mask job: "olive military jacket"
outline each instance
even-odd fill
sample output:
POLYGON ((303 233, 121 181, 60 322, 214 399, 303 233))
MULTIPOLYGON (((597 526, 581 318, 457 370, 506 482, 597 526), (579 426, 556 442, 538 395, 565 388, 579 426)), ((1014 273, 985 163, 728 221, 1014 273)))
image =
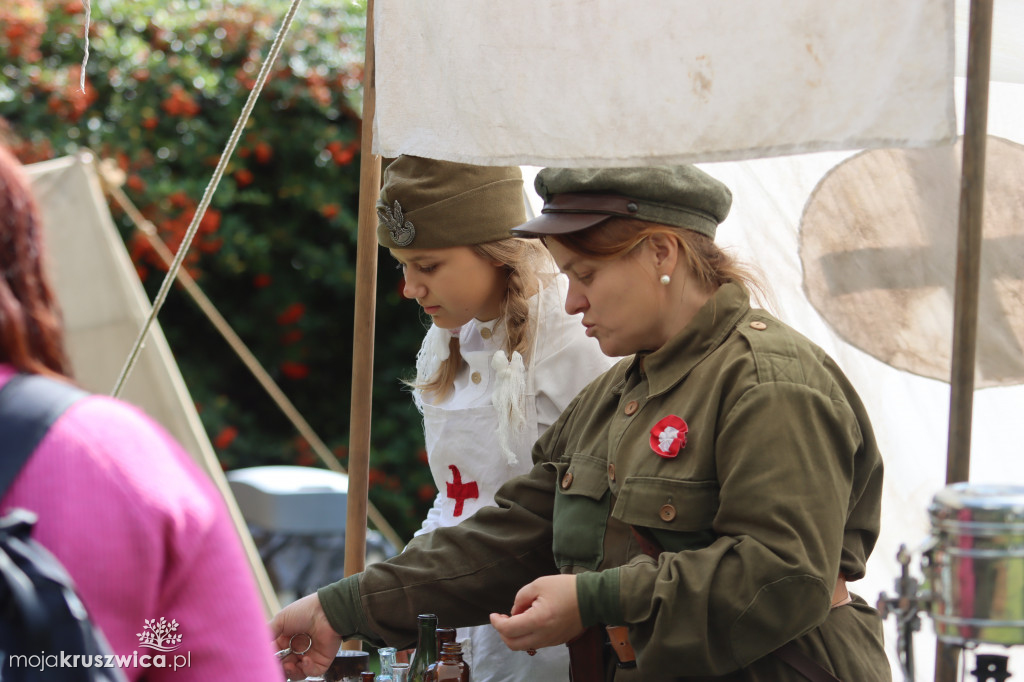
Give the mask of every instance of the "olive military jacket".
POLYGON ((497 497, 499 508, 483 509, 460 525, 416 538, 400 556, 318 591, 327 617, 338 634, 401 647, 413 643, 417 613, 436 612, 443 626, 485 623, 490 612, 508 612, 518 589, 535 578, 558 571, 577 574, 577 592, 583 624, 626 625, 637 656, 637 670, 617 672, 615 679, 805 680, 770 653, 792 639, 809 656, 847 682, 890 680, 878 614, 857 597, 851 605, 829 608, 837 578, 860 579, 879 531, 882 463, 865 410, 845 376, 823 351, 764 311, 750 308, 747 292, 738 284, 725 284, 684 330, 660 349, 623 360, 583 390, 535 446, 533 471, 504 485, 497 497))

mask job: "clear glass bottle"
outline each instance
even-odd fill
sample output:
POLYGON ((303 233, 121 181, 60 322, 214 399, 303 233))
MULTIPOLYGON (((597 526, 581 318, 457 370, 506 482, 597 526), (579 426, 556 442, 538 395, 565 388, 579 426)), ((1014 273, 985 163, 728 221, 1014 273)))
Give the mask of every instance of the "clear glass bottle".
POLYGON ((395 662, 392 667, 392 674, 394 682, 409 682, 410 667, 410 663, 403 663, 395 662))
POLYGON ((438 654, 436 639, 436 632, 438 620, 437 616, 433 614, 422 614, 417 617, 418 625, 418 637, 417 646, 410 665, 409 682, 424 682, 424 675, 428 666, 437 660, 438 654))
POLYGON ((397 650, 393 647, 381 647, 378 651, 380 662, 380 672, 375 679, 375 682, 394 682, 393 668, 396 662, 397 650))
POLYGON ((431 668, 425 678, 425 682, 470 682, 470 672, 469 665, 464 661, 461 645, 456 642, 444 644, 438 663, 431 668))

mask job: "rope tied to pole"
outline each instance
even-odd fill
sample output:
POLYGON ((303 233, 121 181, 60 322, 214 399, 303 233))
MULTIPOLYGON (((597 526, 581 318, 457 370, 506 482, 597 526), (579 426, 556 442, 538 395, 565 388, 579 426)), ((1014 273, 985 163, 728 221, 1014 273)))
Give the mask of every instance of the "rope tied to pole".
POLYGON ((113 389, 111 395, 117 397, 137 361, 146 337, 166 298, 210 204, 214 193, 221 180, 254 107, 268 78, 270 69, 280 53, 282 45, 302 0, 293 0, 280 29, 260 70, 259 74, 209 182, 172 263, 154 299, 151 312, 144 323, 113 389))

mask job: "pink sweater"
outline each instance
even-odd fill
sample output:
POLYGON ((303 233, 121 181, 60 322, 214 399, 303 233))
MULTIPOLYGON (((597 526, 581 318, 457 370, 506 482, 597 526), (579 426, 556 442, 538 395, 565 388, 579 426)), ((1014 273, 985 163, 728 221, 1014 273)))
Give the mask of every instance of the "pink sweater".
MULTIPOLYGON (((108 397, 92 396, 77 402, 56 422, 0 503, 0 514, 19 506, 39 514, 33 537, 60 559, 76 583, 85 604, 118 655, 155 655, 161 652, 140 645, 147 621, 176 621, 180 647, 166 655, 167 669, 137 665, 122 668, 129 680, 184 682, 191 680, 283 681, 282 668, 273 656, 272 640, 252 573, 220 495, 206 475, 162 428, 134 407, 108 397), (184 667, 172 668, 176 659, 184 667)), ((14 375, 13 367, 0 363, 0 387, 14 375)))

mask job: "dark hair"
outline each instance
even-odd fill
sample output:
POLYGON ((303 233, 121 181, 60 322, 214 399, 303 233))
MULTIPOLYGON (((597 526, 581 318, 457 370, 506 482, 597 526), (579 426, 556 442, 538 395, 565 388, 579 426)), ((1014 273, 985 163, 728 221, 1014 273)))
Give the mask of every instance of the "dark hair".
POLYGON ((71 376, 64 346, 60 310, 45 272, 42 251, 42 228, 40 214, 31 192, 30 186, 20 164, 8 150, 0 146, 0 362, 9 363, 22 372, 59 376, 71 376))
POLYGON ((597 260, 611 260, 629 253, 653 234, 664 234, 672 237, 679 243, 682 256, 699 283, 706 290, 713 290, 727 282, 739 283, 762 300, 768 298, 764 285, 750 267, 737 261, 733 256, 716 245, 711 238, 691 230, 634 219, 616 217, 589 228, 571 233, 545 236, 545 240, 555 240, 570 250, 583 256, 597 260))

